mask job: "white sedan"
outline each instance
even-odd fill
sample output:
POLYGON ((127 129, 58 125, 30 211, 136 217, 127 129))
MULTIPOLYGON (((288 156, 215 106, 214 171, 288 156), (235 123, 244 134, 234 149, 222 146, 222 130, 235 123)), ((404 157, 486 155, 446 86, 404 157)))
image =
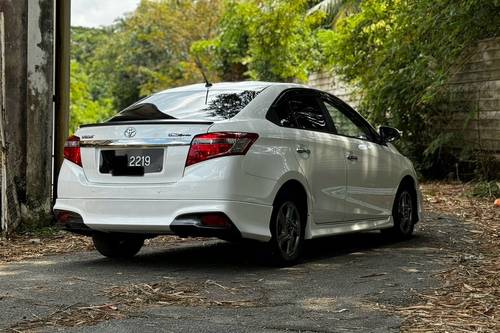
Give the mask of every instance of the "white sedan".
POLYGON ((98 251, 106 257, 131 257, 139 251, 146 238, 164 234, 216 237, 227 240, 250 239, 269 244, 269 253, 279 264, 290 264, 299 260, 305 240, 338 234, 378 229, 401 238, 410 237, 421 214, 421 200, 416 173, 410 161, 390 143, 400 137, 398 130, 388 127, 380 127, 378 132, 354 110, 335 96, 306 86, 295 84, 259 82, 241 82, 193 85, 162 91, 135 103, 104 123, 82 126, 66 143, 58 184, 58 196, 54 209, 58 224, 70 231, 91 236, 98 251))

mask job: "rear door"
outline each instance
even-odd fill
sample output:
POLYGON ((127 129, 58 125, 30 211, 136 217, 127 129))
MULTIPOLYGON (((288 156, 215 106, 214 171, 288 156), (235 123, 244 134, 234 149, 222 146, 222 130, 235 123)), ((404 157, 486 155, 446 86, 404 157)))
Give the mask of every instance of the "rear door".
POLYGON ((313 197, 312 208, 315 223, 320 224, 344 220, 344 204, 346 188, 346 161, 344 157, 346 145, 346 139, 333 135, 331 123, 319 102, 318 95, 315 91, 303 89, 296 89, 286 93, 280 99, 278 103, 274 108, 276 116, 275 122, 284 127, 290 128, 286 131, 299 164, 308 182, 313 197))
POLYGON ((370 125, 346 104, 335 98, 324 95, 322 99, 323 104, 331 117, 338 137, 343 137, 347 144, 344 157, 347 164, 347 193, 345 205, 345 214, 346 220, 361 220, 378 219, 389 216, 391 212, 396 170, 388 147, 378 143, 378 137, 370 125))

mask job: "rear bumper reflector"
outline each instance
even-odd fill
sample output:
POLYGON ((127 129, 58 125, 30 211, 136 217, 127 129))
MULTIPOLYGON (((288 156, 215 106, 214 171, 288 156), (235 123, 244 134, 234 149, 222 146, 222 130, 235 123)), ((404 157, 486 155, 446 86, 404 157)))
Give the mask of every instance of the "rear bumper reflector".
POLYGON ((74 233, 88 236, 92 235, 94 231, 90 228, 84 224, 83 219, 80 215, 74 212, 62 210, 54 210, 54 214, 56 219, 56 226, 64 230, 74 233))
POLYGON ((217 237, 227 239, 236 239, 242 237, 239 231, 225 214, 221 213, 203 213, 201 214, 196 214, 182 215, 176 218, 170 225, 170 229, 179 236, 184 237, 217 237))

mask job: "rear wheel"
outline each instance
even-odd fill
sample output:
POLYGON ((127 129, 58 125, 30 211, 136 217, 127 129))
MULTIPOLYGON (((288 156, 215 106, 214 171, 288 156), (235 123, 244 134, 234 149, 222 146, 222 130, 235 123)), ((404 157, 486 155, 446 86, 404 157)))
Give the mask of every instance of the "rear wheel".
POLYGON ((106 233, 95 233, 92 237, 95 248, 104 256, 111 258, 119 258, 123 259, 132 257, 138 253, 142 247, 144 243, 144 236, 135 235, 106 233))
POLYGON ((304 225, 305 221, 304 216, 306 214, 301 213, 299 204, 295 199, 284 197, 275 201, 271 223, 272 238, 270 242, 272 256, 275 264, 282 265, 291 265, 297 262, 301 255, 304 239, 304 225))
POLYGON ((415 202, 414 197, 411 190, 407 188, 402 188, 397 193, 393 208, 393 214, 394 226, 391 228, 382 230, 382 232, 398 238, 407 239, 413 235, 415 223, 416 222, 415 217, 415 202))

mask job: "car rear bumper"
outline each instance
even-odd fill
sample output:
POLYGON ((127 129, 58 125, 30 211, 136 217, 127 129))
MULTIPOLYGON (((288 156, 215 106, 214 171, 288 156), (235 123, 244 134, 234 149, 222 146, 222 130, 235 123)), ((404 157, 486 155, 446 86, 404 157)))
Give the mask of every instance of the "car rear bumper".
MULTIPOLYGON (((178 225, 179 217, 189 215, 207 213, 222 213, 227 216, 242 237, 263 241, 267 241, 271 238, 269 223, 272 212, 272 206, 235 201, 213 200, 146 200, 104 199, 58 199, 54 207, 54 211, 64 211, 73 212, 81 216, 85 225, 93 230, 105 232, 135 233, 152 234, 171 234, 177 232, 170 227, 178 225)), ((204 231, 196 226, 190 226, 195 231, 204 231)))

